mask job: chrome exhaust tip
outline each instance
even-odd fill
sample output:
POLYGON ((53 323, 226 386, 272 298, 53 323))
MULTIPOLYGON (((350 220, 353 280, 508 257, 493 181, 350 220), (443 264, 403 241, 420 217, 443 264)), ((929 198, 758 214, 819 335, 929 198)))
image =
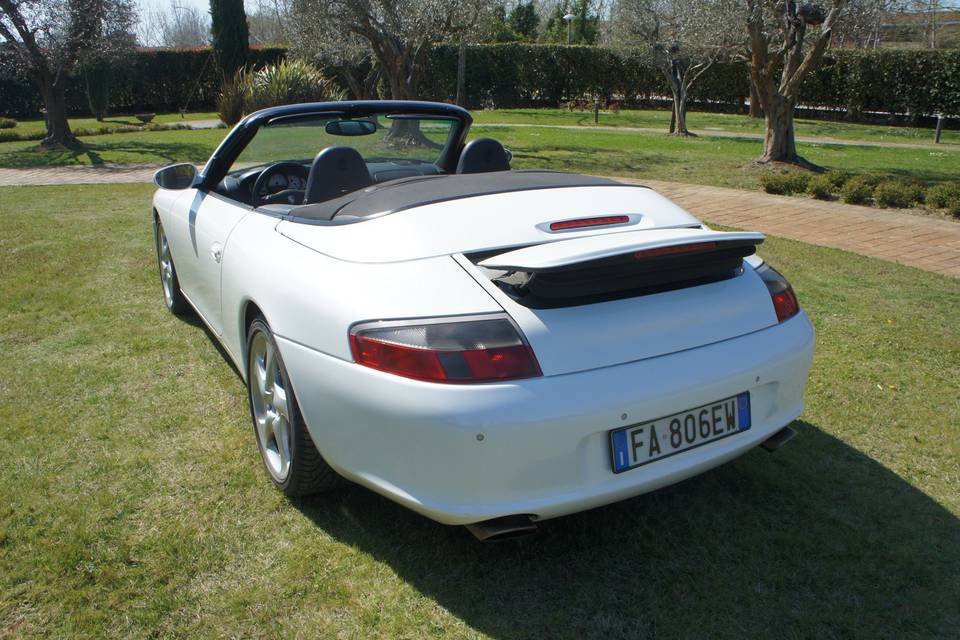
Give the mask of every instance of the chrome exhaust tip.
POLYGON ((528 515, 511 515, 466 525, 465 528, 481 542, 487 542, 514 539, 532 535, 537 532, 537 526, 528 515))
POLYGON ((771 453, 779 449, 796 436, 797 432, 789 426, 786 426, 772 435, 766 440, 762 442, 759 446, 771 453))

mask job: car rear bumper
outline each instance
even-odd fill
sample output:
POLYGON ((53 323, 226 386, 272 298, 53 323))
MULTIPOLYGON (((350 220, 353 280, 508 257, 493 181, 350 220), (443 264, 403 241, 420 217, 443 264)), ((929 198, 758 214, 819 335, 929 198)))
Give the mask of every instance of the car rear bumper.
POLYGON ((277 340, 312 438, 329 463, 341 474, 443 524, 465 524, 513 514, 531 514, 542 520, 629 498, 693 476, 741 455, 795 419, 802 412, 804 388, 812 358, 815 334, 803 312, 782 324, 733 339, 668 355, 584 372, 519 381, 477 385, 446 385, 415 381, 383 373, 318 352, 278 336, 277 340), (617 475, 610 469, 609 430, 650 420, 744 392, 751 392, 751 429, 617 475))

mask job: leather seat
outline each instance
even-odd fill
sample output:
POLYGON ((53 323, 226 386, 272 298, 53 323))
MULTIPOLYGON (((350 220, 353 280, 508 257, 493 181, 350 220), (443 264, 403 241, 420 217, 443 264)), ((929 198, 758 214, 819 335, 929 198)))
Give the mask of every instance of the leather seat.
POLYGON ((313 162, 307 179, 304 204, 323 202, 372 185, 373 181, 361 154, 351 147, 339 146, 324 149, 318 153, 313 162))
POLYGON ((499 141, 489 138, 479 138, 468 143, 461 153, 456 170, 456 174, 463 174, 493 172, 510 170, 510 159, 504 147, 499 141))

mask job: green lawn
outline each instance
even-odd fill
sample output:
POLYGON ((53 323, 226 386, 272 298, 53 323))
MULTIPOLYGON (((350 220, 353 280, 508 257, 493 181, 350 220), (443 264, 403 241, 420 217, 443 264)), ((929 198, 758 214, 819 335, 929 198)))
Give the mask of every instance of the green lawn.
MULTIPOLYGON (((856 124, 798 118, 795 123, 797 136, 822 137, 844 140, 879 142, 933 144, 934 134, 933 129, 856 124)), ((515 124, 595 126, 592 112, 571 112, 565 109, 506 109, 502 110, 472 112, 476 123, 504 123, 515 124)), ((740 115, 690 111, 688 115, 688 127, 704 134, 714 131, 730 133, 764 134, 764 120, 740 115)), ((599 127, 635 127, 668 130, 671 117, 670 110, 625 110, 617 114, 601 111, 599 127)), ((940 143, 947 145, 960 145, 960 130, 944 130, 940 143)))
POLYGON ((818 346, 798 438, 774 456, 757 450, 721 468, 667 489, 604 508, 545 523, 539 536, 514 543, 479 545, 464 530, 437 525, 357 487, 329 497, 291 502, 272 489, 262 469, 247 413, 244 386, 198 323, 176 320, 162 306, 151 241, 148 185, 0 188, 0 312, 3 317, 0 425, 0 637, 369 637, 612 638, 956 638, 960 614, 960 282, 944 277, 838 251, 772 238, 763 245, 763 254, 790 277, 818 332, 818 346))
MULTIPOLYGON (((71 129, 97 129, 103 127, 138 126, 142 123, 131 114, 125 115, 107 115, 103 121, 98 121, 93 117, 75 118, 69 118, 71 129)), ((153 124, 169 124, 186 123, 192 121, 219 119, 219 115, 214 112, 188 112, 183 119, 179 113, 158 113, 152 121, 153 124)), ((16 128, 3 130, 26 134, 41 134, 45 132, 45 124, 43 119, 33 119, 31 120, 19 120, 16 128)))
MULTIPOLYGON (((749 165, 761 152, 760 141, 712 137, 682 139, 662 134, 608 129, 512 128, 478 124, 472 130, 473 137, 490 136, 500 139, 514 151, 517 168, 550 168, 606 175, 669 180, 753 189, 758 188, 758 170, 749 165)), ((56 166, 78 164, 204 162, 226 133, 221 129, 191 131, 161 131, 104 135, 86 138, 87 148, 79 151, 49 151, 39 149, 35 142, 0 142, 0 167, 56 166)), ((855 173, 876 171, 931 183, 955 179, 960 173, 960 149, 945 147, 940 150, 801 143, 798 148, 807 158, 826 167, 846 170, 855 173)))
POLYGON ((0 167, 15 168, 74 165, 96 165, 108 163, 131 164, 165 164, 177 162, 203 163, 227 134, 225 129, 204 129, 200 130, 174 130, 108 134, 81 138, 86 147, 78 150, 50 150, 40 148, 36 141, 17 141, 0 143, 0 167))
MULTIPOLYGON (((472 130, 474 136, 490 136, 500 140, 514 152, 515 168, 543 167, 603 175, 635 177, 754 189, 758 188, 760 171, 750 163, 761 154, 761 142, 752 140, 702 137, 684 139, 666 135, 608 130, 574 130, 550 128, 516 128, 476 125, 472 130)), ((853 173, 878 172, 929 182, 956 180, 960 172, 960 155, 959 151, 798 143, 799 152, 808 159, 827 168, 847 170, 853 173)))

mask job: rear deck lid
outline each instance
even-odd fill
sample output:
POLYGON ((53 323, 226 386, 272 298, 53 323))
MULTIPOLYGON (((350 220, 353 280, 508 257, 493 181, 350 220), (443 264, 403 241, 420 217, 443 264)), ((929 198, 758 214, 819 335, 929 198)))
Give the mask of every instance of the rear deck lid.
POLYGON ((752 246, 765 240, 763 234, 755 232, 721 232, 700 228, 680 228, 676 229, 657 229, 625 232, 576 238, 563 241, 540 244, 494 255, 479 262, 481 266, 491 268, 545 271, 575 264, 580 264, 611 257, 669 248, 706 248, 737 243, 752 246))
POLYGON ((420 206, 387 215, 367 217, 351 222, 349 218, 311 224, 286 220, 279 223, 277 230, 292 240, 340 260, 369 263, 389 263, 447 255, 521 247, 630 230, 700 226, 698 220, 649 188, 612 184, 605 186, 580 186, 502 193, 453 199, 420 206), (553 221, 599 215, 628 217, 626 225, 594 227, 558 233, 543 227, 553 221))
POLYGON ((662 229, 579 238, 488 255, 461 255, 457 259, 517 322, 531 344, 546 376, 569 373, 664 355, 729 339, 775 325, 777 319, 766 287, 746 258, 754 254, 755 245, 763 240, 762 233, 726 233, 702 229, 662 229))

